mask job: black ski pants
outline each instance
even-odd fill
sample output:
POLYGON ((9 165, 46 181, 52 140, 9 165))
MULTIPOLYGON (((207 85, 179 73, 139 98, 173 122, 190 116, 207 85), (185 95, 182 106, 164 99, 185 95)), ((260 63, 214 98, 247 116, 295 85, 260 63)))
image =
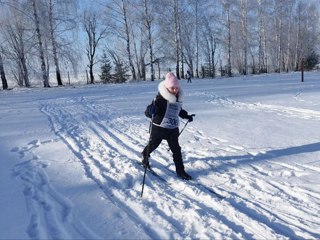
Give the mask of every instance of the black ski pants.
POLYGON ((169 147, 173 154, 173 160, 175 164, 177 174, 178 173, 184 172, 184 167, 182 159, 181 148, 178 141, 179 135, 179 128, 172 129, 168 129, 152 125, 152 132, 150 141, 143 151, 143 157, 145 158, 147 157, 147 153, 149 150, 149 155, 159 146, 162 141, 162 140, 166 140, 168 143, 169 147))

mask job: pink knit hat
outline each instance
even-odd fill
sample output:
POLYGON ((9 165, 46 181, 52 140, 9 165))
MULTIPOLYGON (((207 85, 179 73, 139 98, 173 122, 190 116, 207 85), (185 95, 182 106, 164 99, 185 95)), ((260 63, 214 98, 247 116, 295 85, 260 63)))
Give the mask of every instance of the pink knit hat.
POLYGON ((180 86, 179 80, 177 78, 174 74, 175 73, 170 72, 166 74, 166 77, 164 81, 164 84, 166 88, 170 88, 174 87, 179 88, 180 86))

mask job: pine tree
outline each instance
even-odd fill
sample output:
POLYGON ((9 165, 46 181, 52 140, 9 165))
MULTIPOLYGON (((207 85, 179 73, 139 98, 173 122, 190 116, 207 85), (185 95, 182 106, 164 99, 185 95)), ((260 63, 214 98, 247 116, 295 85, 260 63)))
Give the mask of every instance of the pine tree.
POLYGON ((112 81, 112 73, 111 75, 112 66, 110 61, 106 53, 107 52, 104 52, 101 61, 102 63, 101 68, 101 72, 100 79, 101 79, 103 83, 111 83, 112 81))
POLYGON ((127 73, 128 69, 129 68, 125 66, 122 61, 118 61, 115 67, 115 73, 113 77, 114 77, 115 84, 116 83, 121 83, 126 82, 129 76, 127 73))
POLYGON ((117 53, 115 51, 111 50, 108 51, 109 55, 111 58, 114 65, 114 72, 112 75, 112 79, 114 83, 121 83, 126 82, 129 77, 128 73, 127 75, 128 70, 128 66, 124 64, 124 63, 117 53))
POLYGON ((315 51, 313 51, 308 55, 310 56, 307 56, 305 63, 305 67, 307 71, 309 71, 313 69, 319 62, 320 57, 319 56, 315 51))

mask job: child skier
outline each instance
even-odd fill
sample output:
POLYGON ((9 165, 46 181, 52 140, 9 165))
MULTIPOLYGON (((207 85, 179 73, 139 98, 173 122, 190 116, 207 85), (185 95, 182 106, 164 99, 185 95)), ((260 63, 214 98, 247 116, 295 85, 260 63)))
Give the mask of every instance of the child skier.
POLYGON ((152 129, 149 143, 144 149, 142 153, 143 157, 142 163, 145 168, 150 168, 149 161, 149 156, 160 144, 164 138, 167 142, 173 154, 173 160, 175 164, 177 176, 185 180, 192 180, 191 176, 185 172, 181 151, 178 139, 179 135, 179 117, 186 119, 191 123, 193 120, 193 115, 189 115, 188 112, 182 109, 182 98, 183 96, 179 81, 173 73, 170 72, 166 74, 166 79, 158 84, 158 94, 153 101, 147 108, 145 114, 147 116, 152 118, 152 129))
POLYGON ((189 70, 188 70, 186 75, 187 79, 187 83, 191 83, 192 82, 191 79, 191 75, 189 70))

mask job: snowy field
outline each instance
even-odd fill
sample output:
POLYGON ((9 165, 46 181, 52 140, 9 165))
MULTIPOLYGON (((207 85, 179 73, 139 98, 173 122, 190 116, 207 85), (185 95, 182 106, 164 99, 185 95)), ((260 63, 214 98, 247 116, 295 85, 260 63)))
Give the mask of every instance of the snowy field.
POLYGON ((167 183, 147 172, 143 198, 140 198, 143 170, 139 164, 140 154, 148 139, 149 120, 144 116, 145 108, 156 94, 158 82, 149 82, 114 85, 100 85, 43 89, 16 89, 9 91, 0 91, 0 156, 1 160, 0 177, 0 239, 320 239, 320 72, 305 74, 305 82, 301 83, 299 73, 265 75, 211 80, 193 80, 192 84, 182 83, 185 94, 183 107, 190 113, 196 114, 194 121, 187 125, 180 138, 186 170, 196 180, 190 183, 175 178, 172 158, 165 141, 151 156, 151 166, 167 183), (215 191, 225 198, 219 199, 207 189, 215 191))

